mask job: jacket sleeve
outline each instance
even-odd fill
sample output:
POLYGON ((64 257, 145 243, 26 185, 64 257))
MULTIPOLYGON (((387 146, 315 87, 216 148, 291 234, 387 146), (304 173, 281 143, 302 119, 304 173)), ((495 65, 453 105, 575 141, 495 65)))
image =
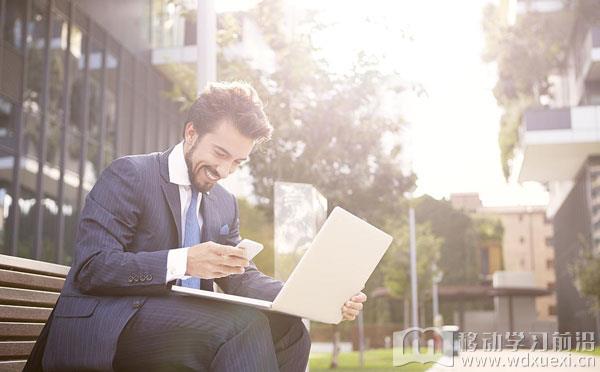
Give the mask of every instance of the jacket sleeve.
MULTIPOLYGON (((273 301, 283 286, 283 282, 276 280, 271 277, 266 275, 259 271, 253 262, 252 261, 243 274, 236 274, 221 278, 215 280, 225 293, 264 300, 269 301, 273 301)), ((232 222, 230 232, 224 244, 235 246, 241 241, 239 230, 239 210, 237 201, 232 194, 233 203, 235 210, 234 220, 232 222)))
POLYGON ((133 240, 144 208, 140 195, 142 187, 137 167, 130 158, 122 158, 116 160, 103 171, 97 182, 86 198, 85 205, 81 213, 75 247, 75 256, 73 265, 75 286, 83 293, 97 295, 141 295, 166 293, 169 287, 163 282, 166 275, 168 250, 149 252, 128 252, 127 248, 133 240))

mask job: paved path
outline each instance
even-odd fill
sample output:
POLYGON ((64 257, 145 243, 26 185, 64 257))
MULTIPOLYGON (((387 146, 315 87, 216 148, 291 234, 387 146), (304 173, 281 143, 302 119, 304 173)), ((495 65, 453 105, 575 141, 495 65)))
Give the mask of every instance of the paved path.
POLYGON ((572 352, 532 351, 519 350, 515 351, 483 352, 485 351, 463 352, 458 356, 454 357, 453 367, 445 366, 451 364, 451 360, 445 359, 440 359, 428 372, 460 372, 465 371, 469 372, 506 371, 545 372, 553 371, 576 372, 581 371, 583 372, 596 371, 600 372, 600 357, 572 352))

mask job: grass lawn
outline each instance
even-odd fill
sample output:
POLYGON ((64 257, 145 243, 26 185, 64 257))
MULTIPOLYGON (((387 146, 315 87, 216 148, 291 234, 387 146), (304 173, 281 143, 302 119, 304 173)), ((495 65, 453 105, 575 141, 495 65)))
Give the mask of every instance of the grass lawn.
POLYGON ((381 371, 398 372, 419 372, 424 371, 432 367, 432 363, 423 364, 419 363, 413 363, 400 367, 392 367, 392 349, 376 349, 365 352, 365 368, 361 369, 359 366, 359 353, 355 352, 341 353, 339 357, 339 365, 337 369, 330 369, 331 357, 331 353, 311 353, 309 362, 310 371, 341 371, 348 372, 352 371, 369 372, 381 371))

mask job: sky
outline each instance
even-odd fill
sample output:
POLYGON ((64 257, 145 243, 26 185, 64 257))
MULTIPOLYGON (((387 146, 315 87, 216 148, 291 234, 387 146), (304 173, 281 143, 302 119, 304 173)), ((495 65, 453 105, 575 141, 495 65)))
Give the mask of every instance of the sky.
POLYGON ((424 87, 426 95, 405 94, 397 103, 405 120, 409 123, 404 134, 405 154, 412 170, 418 176, 416 195, 429 194, 437 198, 448 197, 451 193, 478 192, 485 206, 532 205, 546 205, 549 197, 543 187, 536 183, 519 184, 513 179, 507 183, 502 174, 497 136, 501 111, 493 97, 492 90, 497 78, 495 65, 482 62, 481 56, 484 46, 484 37, 481 27, 482 8, 491 0, 450 1, 444 0, 373 0, 367 1, 347 0, 304 0, 300 2, 287 0, 292 12, 304 9, 320 10, 322 20, 333 25, 314 38, 333 71, 345 71, 357 52, 362 50, 379 57, 383 69, 394 73, 403 81, 418 83, 424 87))

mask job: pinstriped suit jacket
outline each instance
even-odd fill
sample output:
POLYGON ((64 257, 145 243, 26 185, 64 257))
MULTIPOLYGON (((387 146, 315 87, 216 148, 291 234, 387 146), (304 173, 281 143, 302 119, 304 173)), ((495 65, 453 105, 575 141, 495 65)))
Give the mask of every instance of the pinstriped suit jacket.
MULTIPOLYGON (((128 321, 142 305, 148 295, 168 295, 171 283, 165 284, 167 264, 167 251, 181 246, 181 218, 178 186, 169 182, 168 160, 171 149, 166 152, 124 157, 116 160, 104 170, 86 199, 78 226, 74 261, 55 309, 49 328, 43 360, 44 370, 112 370, 112 364, 119 335, 128 321)), ((203 239, 233 246, 240 241, 238 210, 235 197, 219 185, 215 185, 211 192, 203 196, 203 239)), ((282 283, 262 274, 251 264, 243 274, 217 279, 219 286, 227 293, 268 300, 273 300, 282 287, 282 283)))

